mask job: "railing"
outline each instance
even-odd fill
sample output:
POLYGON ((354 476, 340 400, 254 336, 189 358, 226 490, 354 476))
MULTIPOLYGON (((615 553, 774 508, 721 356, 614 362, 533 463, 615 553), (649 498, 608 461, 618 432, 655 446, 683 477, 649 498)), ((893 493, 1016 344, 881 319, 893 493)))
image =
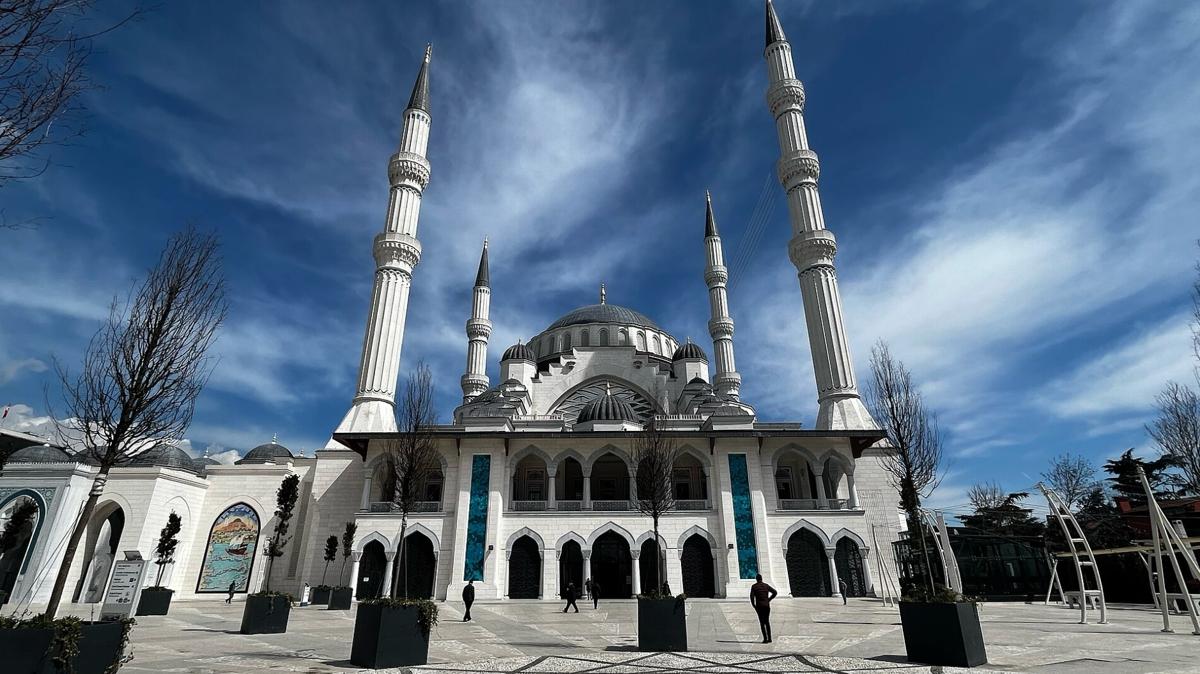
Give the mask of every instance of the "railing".
POLYGON ((556 503, 556 509, 560 511, 579 511, 583 510, 582 505, 583 505, 582 501, 576 500, 558 500, 556 503))
MULTIPOLYGON (((401 508, 398 504, 388 501, 383 502, 373 502, 369 504, 368 512, 373 513, 384 513, 401 512, 401 508)), ((418 513, 441 512, 441 503, 438 501, 421 501, 416 503, 410 512, 418 513)))
POLYGON ((675 510, 682 511, 705 511, 711 509, 709 501, 702 499, 692 499, 690 500, 677 500, 675 503, 675 510))
POLYGON ((818 509, 819 505, 818 499, 780 499, 778 510, 814 510, 818 509))
POLYGON ((543 500, 515 500, 510 502, 510 509, 514 511, 543 511, 547 510, 547 501, 543 500))
POLYGON ((702 422, 704 419, 702 415, 694 414, 657 414, 653 416, 655 421, 689 421, 702 422))
POLYGON ((559 413, 553 414, 539 414, 517 415, 513 417, 513 421, 563 421, 565 418, 563 414, 559 413))
POLYGON ((829 510, 840 510, 849 509, 849 499, 828 499, 827 501, 829 510))
POLYGON ((591 509, 594 511, 629 511, 634 509, 629 500, 593 500, 591 503, 591 509))

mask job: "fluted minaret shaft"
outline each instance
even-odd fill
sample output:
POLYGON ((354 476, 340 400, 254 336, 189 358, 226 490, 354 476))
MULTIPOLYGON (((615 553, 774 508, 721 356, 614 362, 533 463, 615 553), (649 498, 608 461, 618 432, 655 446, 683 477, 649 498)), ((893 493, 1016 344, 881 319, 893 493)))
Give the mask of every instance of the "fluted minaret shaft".
POLYGON ((802 83, 796 78, 791 49, 771 2, 767 0, 766 58, 769 77, 767 103, 776 121, 781 157, 778 164, 779 178, 786 192, 793 237, 789 244, 789 255, 798 272, 818 394, 819 407, 816 429, 876 428, 875 423, 859 397, 845 326, 834 262, 836 239, 825 227, 817 185, 820 171, 817 155, 809 148, 803 116, 805 93, 802 83))
POLYGON ((430 176, 430 165, 426 157, 431 121, 429 110, 428 75, 431 50, 428 46, 408 106, 403 115, 403 127, 399 148, 390 160, 388 171, 391 189, 383 231, 374 238, 373 251, 376 267, 371 304, 362 350, 357 391, 351 409, 338 427, 338 432, 383 432, 396 430, 394 403, 412 274, 421 257, 421 246, 416 236, 422 195, 430 176))
POLYGON ((727 290, 728 272, 724 262, 722 243, 717 229, 710 195, 706 195, 706 214, 705 243, 707 262, 705 272, 705 279, 709 292, 711 318, 708 325, 713 342, 716 367, 714 386, 716 392, 738 398, 740 391, 741 377, 736 371, 733 345, 734 323, 730 315, 727 290))
POLYGON ((492 325, 489 319, 490 309, 490 280, 488 266, 488 247, 485 239, 473 292, 472 313, 466 324, 466 333, 468 341, 466 369, 461 381, 464 405, 488 389, 489 380, 486 374, 486 353, 492 325))

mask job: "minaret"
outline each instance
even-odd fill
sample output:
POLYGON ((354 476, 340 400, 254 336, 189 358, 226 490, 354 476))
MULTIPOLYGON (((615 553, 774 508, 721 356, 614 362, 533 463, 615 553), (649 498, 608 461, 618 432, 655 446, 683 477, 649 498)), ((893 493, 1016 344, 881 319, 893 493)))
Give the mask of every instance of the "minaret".
POLYGON ((805 93, 802 83, 796 78, 790 47, 771 2, 766 0, 766 57, 769 77, 767 103, 775 119, 781 152, 777 173, 786 193, 793 235, 789 245, 789 255, 798 272, 818 394, 819 408, 816 424, 818 430, 876 428, 875 423, 859 396, 845 328, 834 262, 836 243, 834 235, 825 228, 818 188, 819 165, 817 156, 808 146, 803 116, 805 93))
POLYGON ((375 237, 373 247, 376 268, 371 305, 363 344, 357 391, 351 408, 338 427, 337 432, 387 432, 396 430, 394 403, 412 274, 421 257, 421 245, 416 237, 422 194, 430 178, 430 165, 426 157, 431 122, 429 100, 428 72, 432 49, 428 45, 407 107, 403 115, 403 126, 399 148, 390 160, 388 171, 391 186, 389 203, 383 232, 375 237))
POLYGON ((706 190, 706 209, 705 244, 707 259, 705 279, 709 292, 711 318, 708 324, 710 334, 713 341, 716 370, 714 386, 717 393, 739 398, 741 377, 736 371, 733 346, 734 323, 729 313, 727 288, 728 272, 724 264, 722 243, 716 226, 710 194, 706 190))
POLYGON ((490 307, 490 283, 488 265, 488 244, 485 238, 473 293, 472 315, 465 325, 468 342, 466 369, 461 381, 465 404, 488 389, 489 380, 486 374, 486 353, 492 325, 489 319, 490 307))

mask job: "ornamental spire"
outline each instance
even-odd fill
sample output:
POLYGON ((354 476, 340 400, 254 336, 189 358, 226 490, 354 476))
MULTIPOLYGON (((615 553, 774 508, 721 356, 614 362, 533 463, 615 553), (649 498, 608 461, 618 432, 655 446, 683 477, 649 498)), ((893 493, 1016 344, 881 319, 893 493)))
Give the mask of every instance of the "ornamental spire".
POLYGON ((705 238, 710 237, 719 236, 713 212, 711 196, 710 192, 706 189, 706 217, 705 238))
POLYGON ((431 57, 431 51, 432 47, 431 44, 426 47, 424 59, 421 66, 408 104, 408 108, 413 109, 419 109, 430 114, 429 97, 428 70, 431 57))
POLYGON ((485 238, 475 283, 475 287, 490 287, 490 282, 488 258, 488 240, 485 238))
POLYGON ((769 46, 776 42, 786 42, 787 39, 773 6, 771 0, 766 0, 766 31, 765 46, 769 46))
POLYGON ((606 304, 606 288, 603 282, 600 285, 600 304, 606 304))

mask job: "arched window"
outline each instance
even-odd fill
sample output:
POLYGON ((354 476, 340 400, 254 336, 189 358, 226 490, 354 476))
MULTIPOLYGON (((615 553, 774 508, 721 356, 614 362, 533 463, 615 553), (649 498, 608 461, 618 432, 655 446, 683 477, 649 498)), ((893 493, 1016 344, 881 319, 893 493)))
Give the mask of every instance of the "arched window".
POLYGON ((652 349, 655 354, 662 355, 661 345, 659 337, 655 335, 652 341, 652 349))
POLYGON ((572 347, 572 338, 571 333, 568 332, 563 335, 563 344, 562 351, 570 351, 572 347))
POLYGON ((619 346, 625 346, 629 345, 629 339, 627 331, 622 328, 619 333, 619 346))
POLYGON ((599 345, 604 346, 608 346, 609 344, 608 333, 607 329, 601 328, 599 335, 599 345))
POLYGON ((636 334, 637 351, 646 351, 646 342, 645 333, 639 331, 636 334))
POLYGON ((258 544, 260 524, 259 515, 247 503, 237 503, 226 509, 215 519, 211 529, 197 585, 197 593, 211 592, 218 593, 228 592, 232 583, 235 592, 247 592, 258 544))
POLYGON ((590 345, 589 332, 586 328, 581 333, 580 346, 586 347, 590 345))

